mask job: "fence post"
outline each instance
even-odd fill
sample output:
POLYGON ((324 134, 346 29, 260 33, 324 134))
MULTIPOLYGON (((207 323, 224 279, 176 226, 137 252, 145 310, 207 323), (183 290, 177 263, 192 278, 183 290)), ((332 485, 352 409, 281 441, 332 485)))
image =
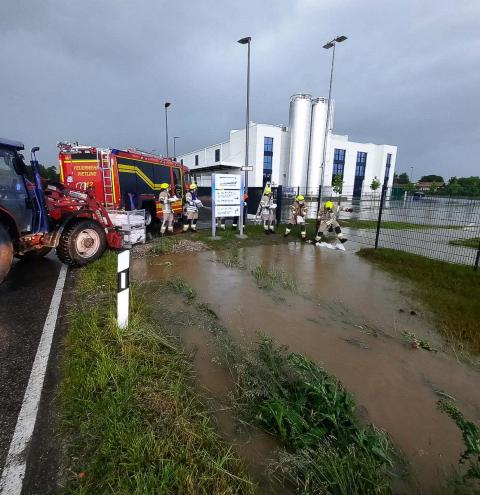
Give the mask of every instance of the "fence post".
POLYGON ((385 181, 382 187, 379 209, 376 232, 375 243, 375 249, 378 248, 379 237, 380 233, 382 214, 386 195, 387 187, 386 181, 385 181))
POLYGON ((283 189, 281 185, 280 185, 278 186, 277 187, 277 196, 276 200, 277 204, 276 213, 276 225, 278 226, 281 222, 282 209, 283 193, 283 189))
POLYGON ((474 270, 477 271, 478 269, 480 258, 480 238, 479 240, 479 244, 477 250, 476 258, 475 261, 474 270))

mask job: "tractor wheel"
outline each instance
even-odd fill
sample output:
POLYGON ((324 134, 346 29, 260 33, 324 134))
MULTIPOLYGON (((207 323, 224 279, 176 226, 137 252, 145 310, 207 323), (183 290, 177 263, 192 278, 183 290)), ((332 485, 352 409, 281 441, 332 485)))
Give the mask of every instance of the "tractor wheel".
POLYGON ((21 254, 16 254, 15 256, 20 259, 25 260, 35 259, 46 256, 48 254, 49 254, 52 249, 51 247, 41 247, 43 248, 35 249, 31 250, 21 254))
POLYGON ((80 220, 66 227, 61 236, 56 250, 58 258, 65 264, 72 266, 83 266, 101 257, 106 248, 106 235, 103 228, 96 222, 92 220, 80 220))
POLYGON ((4 226, 0 225, 0 284, 4 281, 10 269, 13 259, 13 246, 12 241, 8 232, 4 226))

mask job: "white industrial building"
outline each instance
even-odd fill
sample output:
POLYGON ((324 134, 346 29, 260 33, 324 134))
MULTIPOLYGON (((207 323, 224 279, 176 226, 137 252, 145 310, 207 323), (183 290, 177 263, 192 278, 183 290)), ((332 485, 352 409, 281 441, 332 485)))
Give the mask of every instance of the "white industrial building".
MULTIPOLYGON (((274 185, 280 185, 315 194, 321 181, 321 169, 328 102, 327 98, 313 98, 308 94, 297 94, 291 97, 290 105, 289 126, 255 123, 251 122, 249 128, 249 165, 253 166, 253 170, 248 172, 248 182, 250 187, 262 187, 268 180, 274 185)), ((324 193, 330 193, 334 175, 340 174, 343 178, 343 193, 355 196, 370 192, 370 185, 375 177, 383 183, 384 178, 388 178, 388 186, 392 185, 397 153, 397 146, 350 142, 348 136, 333 134, 333 100, 331 116, 328 128, 325 171, 324 178, 324 193)), ((245 162, 245 129, 230 131, 229 140, 181 155, 177 158, 190 169, 199 186, 210 186, 212 172, 239 173, 245 162)))

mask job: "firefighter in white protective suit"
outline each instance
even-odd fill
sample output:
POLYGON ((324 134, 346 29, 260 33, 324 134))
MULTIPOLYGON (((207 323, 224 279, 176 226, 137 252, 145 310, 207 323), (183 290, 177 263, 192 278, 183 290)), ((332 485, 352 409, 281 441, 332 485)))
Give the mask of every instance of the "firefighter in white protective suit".
POLYGON ((337 216, 340 211, 352 212, 352 208, 344 208, 339 206, 335 206, 332 201, 326 201, 322 209, 319 210, 317 221, 317 231, 315 241, 317 243, 324 241, 324 235, 327 230, 330 232, 334 232, 341 243, 345 243, 347 240, 344 236, 337 220, 337 216))
POLYGON ((161 235, 165 235, 166 230, 169 234, 173 234, 173 228, 174 216, 171 203, 179 200, 175 195, 170 195, 170 185, 167 183, 162 183, 160 186, 159 202, 160 202, 163 208, 163 219, 160 231, 161 235))
POLYGON ((270 187, 266 186, 264 190, 264 193, 260 201, 259 207, 260 209, 260 218, 262 219, 263 223, 264 232, 267 234, 274 233, 275 229, 276 210, 277 206, 275 202, 273 197, 273 193, 270 187))
POLYGON ((306 205, 304 196, 299 194, 296 197, 294 202, 290 208, 290 216, 284 236, 288 236, 290 233, 293 225, 299 225, 301 233, 301 239, 306 241, 306 216, 308 211, 308 207, 306 205))
POLYGON ((197 222, 199 214, 198 209, 199 207, 203 206, 201 202, 197 197, 197 185, 193 182, 189 187, 187 192, 185 196, 185 208, 184 212, 185 220, 183 227, 183 232, 187 232, 190 227, 192 232, 197 232, 197 222))

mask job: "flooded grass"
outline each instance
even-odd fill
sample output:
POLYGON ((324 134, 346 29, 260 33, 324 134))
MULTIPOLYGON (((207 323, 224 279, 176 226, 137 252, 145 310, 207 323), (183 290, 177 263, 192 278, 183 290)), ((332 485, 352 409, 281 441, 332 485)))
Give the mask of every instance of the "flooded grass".
MULTIPOLYGON (((150 317, 150 308, 137 284, 131 284, 131 310, 129 327, 125 330, 118 330, 115 317, 116 283, 116 255, 107 254, 98 261, 80 272, 65 350, 62 382, 60 388, 61 420, 65 448, 64 469, 67 477, 63 491, 67 493, 105 493, 128 494, 163 493, 208 494, 247 494, 255 492, 255 487, 249 479, 238 456, 221 440, 209 415, 193 386, 193 371, 179 344, 167 330, 150 317)), ((180 293, 189 300, 193 293, 186 285, 177 281, 167 286, 170 290, 180 293)))
POLYGON ((384 248, 379 249, 361 249, 358 254, 362 257, 377 264, 389 272, 403 279, 409 280, 413 285, 413 292, 416 297, 429 308, 433 315, 437 328, 449 344, 458 349, 459 347, 474 355, 480 355, 480 334, 479 330, 480 314, 480 274, 474 271, 472 267, 457 265, 430 259, 417 255, 384 248))
POLYGON ((167 287, 171 288, 175 292, 182 295, 188 299, 193 300, 196 296, 196 291, 184 280, 179 278, 175 278, 167 281, 166 282, 167 287))
POLYGON ((271 474, 283 482, 288 482, 297 493, 310 494, 324 493, 335 494, 377 494, 390 493, 390 482, 396 458, 389 440, 385 434, 371 425, 361 426, 355 415, 355 403, 352 397, 334 377, 302 355, 288 352, 285 347, 277 347, 270 338, 261 335, 256 344, 248 349, 230 343, 223 350, 224 361, 235 378, 236 383, 233 395, 237 412, 246 421, 261 427, 279 438, 284 447, 270 466, 271 474))
POLYGON ((275 287, 280 287, 295 293, 298 289, 297 281, 292 275, 285 271, 275 268, 270 268, 263 264, 261 264, 254 267, 251 272, 255 278, 258 285, 261 288, 271 289, 275 287))
POLYGON ((251 425, 262 429, 278 438, 283 448, 272 454, 269 470, 270 476, 282 485, 288 485, 293 493, 312 494, 323 493, 348 495, 391 493, 390 484, 398 459, 386 434, 371 425, 361 425, 356 416, 354 400, 337 379, 302 355, 288 352, 286 347, 275 346, 271 338, 262 335, 252 347, 235 343, 218 321, 218 316, 205 303, 198 303, 193 307, 202 314, 194 319, 212 334, 219 356, 214 360, 225 367, 234 380, 234 387, 230 394, 233 410, 243 425, 251 425))

